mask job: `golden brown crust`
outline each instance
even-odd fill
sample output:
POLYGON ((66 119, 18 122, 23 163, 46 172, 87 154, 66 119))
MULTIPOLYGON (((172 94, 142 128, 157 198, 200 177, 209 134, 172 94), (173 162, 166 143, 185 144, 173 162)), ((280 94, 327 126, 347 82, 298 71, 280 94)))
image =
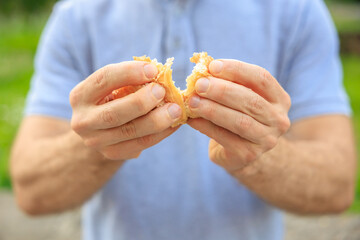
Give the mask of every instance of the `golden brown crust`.
POLYGON ((197 115, 191 112, 189 107, 188 106, 188 101, 190 97, 195 91, 195 85, 197 80, 203 77, 207 77, 211 75, 208 69, 210 62, 214 60, 212 57, 207 54, 207 52, 203 52, 199 53, 194 53, 192 58, 190 58, 190 61, 196 64, 192 71, 191 75, 188 76, 186 80, 187 84, 187 88, 182 94, 183 96, 186 109, 186 113, 188 117, 193 118, 199 117, 197 115))
POLYGON ((165 104, 166 103, 170 103, 169 102, 178 104, 181 108, 182 112, 180 119, 175 122, 172 126, 173 127, 186 123, 187 119, 186 110, 182 95, 181 95, 180 91, 181 90, 176 87, 174 82, 172 79, 172 71, 171 66, 173 63, 174 58, 169 58, 164 65, 158 63, 158 71, 159 71, 158 75, 155 79, 154 82, 155 82, 161 85, 165 88, 166 93, 164 99, 165 104))
MULTIPOLYGON (((165 64, 161 64, 155 59, 151 60, 150 57, 143 56, 139 57, 134 57, 134 61, 142 61, 151 63, 155 65, 158 70, 158 74, 152 81, 157 83, 161 85, 165 88, 166 93, 164 99, 161 105, 169 102, 178 104, 182 110, 182 117, 171 126, 174 127, 186 123, 188 117, 193 118, 199 117, 192 113, 188 107, 188 100, 191 95, 195 92, 195 85, 197 80, 203 77, 211 76, 208 69, 210 63, 214 59, 205 52, 199 53, 194 53, 194 54, 190 61, 196 63, 191 75, 188 76, 186 80, 187 84, 187 89, 184 91, 180 91, 180 89, 176 87, 174 82, 172 79, 172 71, 171 66, 173 63, 174 58, 168 58, 165 64)), ((128 86, 117 89, 112 92, 113 99, 120 98, 135 92, 144 86, 146 84, 138 86, 128 86)))

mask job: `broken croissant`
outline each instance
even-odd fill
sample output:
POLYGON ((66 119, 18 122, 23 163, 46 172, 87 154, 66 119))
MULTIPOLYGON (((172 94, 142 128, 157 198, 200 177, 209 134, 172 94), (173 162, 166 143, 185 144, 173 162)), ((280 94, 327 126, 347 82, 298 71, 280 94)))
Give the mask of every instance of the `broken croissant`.
MULTIPOLYGON (((141 57, 134 57, 134 60, 139 61, 143 61, 155 64, 158 70, 158 75, 152 81, 161 85, 165 88, 166 93, 162 104, 167 103, 176 103, 181 107, 182 111, 182 116, 171 126, 174 127, 186 123, 188 118, 194 118, 199 117, 190 111, 188 104, 189 97, 194 93, 196 81, 202 77, 206 77, 211 75, 208 69, 210 63, 214 59, 205 52, 200 53, 194 53, 192 58, 190 58, 190 61, 196 64, 191 74, 186 78, 187 86, 187 90, 181 90, 175 86, 174 82, 172 79, 172 71, 171 66, 173 63, 174 58, 168 58, 165 64, 160 63, 155 59, 151 60, 150 57, 143 56, 141 57)), ((114 99, 120 98, 135 92, 139 89, 145 85, 141 85, 139 86, 128 86, 117 89, 112 92, 113 98, 114 99)))

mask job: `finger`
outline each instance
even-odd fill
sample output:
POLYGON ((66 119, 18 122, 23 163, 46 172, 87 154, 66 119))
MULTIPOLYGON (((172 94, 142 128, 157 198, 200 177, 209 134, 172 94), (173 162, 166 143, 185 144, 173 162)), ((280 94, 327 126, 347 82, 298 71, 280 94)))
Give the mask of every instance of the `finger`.
MULTIPOLYGON (((225 129, 205 119, 199 118, 195 119, 188 120, 188 124, 195 129, 206 135, 215 141, 223 147, 216 147, 216 148, 212 145, 210 155, 211 160, 217 164, 222 166, 229 170, 234 170, 242 167, 248 164, 258 158, 262 152, 258 145, 248 141, 225 129)), ((214 141, 209 143, 214 145, 214 141)))
POLYGON ((235 60, 229 59, 222 59, 220 60, 216 60, 211 62, 209 66, 209 71, 213 76, 235 82, 251 89, 263 97, 271 102, 284 102, 288 103, 290 99, 287 93, 283 89, 277 81, 268 71, 261 67, 243 62, 235 60))
POLYGON ((274 123, 276 117, 280 114, 276 108, 262 97, 250 89, 239 84, 213 77, 209 77, 207 78, 202 78, 197 81, 195 86, 197 94, 201 96, 212 100, 230 108, 240 111, 252 117, 258 121, 266 125, 270 125, 274 123))
POLYGON ((90 147, 99 148, 109 145, 116 144, 125 141, 158 133, 163 131, 171 126, 181 116, 182 110, 177 104, 171 103, 172 104, 167 104, 152 111, 145 115, 127 123, 118 127, 113 128, 104 130, 97 130, 97 132, 91 134, 95 137, 88 138, 85 140, 85 144, 90 147))
POLYGON ((270 143, 276 142, 277 138, 272 134, 272 128, 264 125, 258 122, 250 116, 235 110, 228 108, 213 101, 204 98, 200 98, 195 95, 190 99, 189 104, 192 112, 212 122, 217 125, 222 127, 236 134, 245 139, 257 144, 270 143))
POLYGON ((229 172, 235 172, 241 169, 242 169, 255 160, 256 159, 245 159, 242 155, 244 155, 244 151, 240 152, 241 155, 238 155, 238 153, 234 153, 225 148, 220 144, 218 143, 213 139, 211 139, 209 143, 209 157, 211 161, 218 165, 219 165, 224 168, 229 172))
POLYGON ((155 65, 140 61, 128 61, 115 64, 111 64, 104 67, 98 70, 77 86, 73 90, 70 98, 72 105, 77 105, 75 104, 85 102, 83 103, 93 104, 98 102, 114 90, 124 86, 133 85, 141 85, 145 83, 149 82, 157 75, 158 71, 155 65))
POLYGON ((94 114, 94 117, 100 116, 100 119, 94 119, 94 128, 99 129, 106 129, 116 127, 124 124, 130 121, 146 114, 156 107, 162 101, 165 94, 165 89, 157 84, 153 83, 148 85, 134 93, 119 99, 104 104, 97 107, 97 114, 94 114))
POLYGON ((103 155, 108 159, 113 160, 126 160, 132 158, 140 152, 158 143, 176 131, 180 126, 173 128, 169 128, 159 133, 145 136, 116 144, 105 147, 102 151, 103 155))
POLYGON ((80 133, 89 129, 93 130, 106 129, 117 127, 146 114, 160 104, 165 94, 164 88, 157 84, 153 83, 142 88, 134 93, 119 99, 116 99, 107 103, 93 107, 90 111, 86 108, 82 111, 80 110, 73 114, 72 123, 77 123, 72 126, 76 132, 80 133))

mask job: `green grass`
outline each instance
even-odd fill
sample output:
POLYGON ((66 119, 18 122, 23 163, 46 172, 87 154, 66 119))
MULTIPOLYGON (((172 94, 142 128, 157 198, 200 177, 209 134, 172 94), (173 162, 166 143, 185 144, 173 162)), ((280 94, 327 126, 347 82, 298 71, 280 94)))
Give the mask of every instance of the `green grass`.
MULTIPOLYGON (((36 16, 25 17, 18 15, 15 17, 0 17, 0 117, 0 188, 11 188, 11 184, 9 179, 8 166, 9 150, 13 141, 18 126, 20 122, 26 94, 29 88, 29 83, 33 70, 33 59, 41 31, 45 24, 48 14, 47 12, 36 16)), ((344 70, 345 86, 349 94, 354 112, 354 121, 357 138, 357 149, 360 149, 360 71, 360 56, 342 56, 344 70)), ((356 199, 350 211, 360 213, 360 176, 358 176, 356 195, 356 199)), ((343 23, 337 23, 339 27, 343 23)))

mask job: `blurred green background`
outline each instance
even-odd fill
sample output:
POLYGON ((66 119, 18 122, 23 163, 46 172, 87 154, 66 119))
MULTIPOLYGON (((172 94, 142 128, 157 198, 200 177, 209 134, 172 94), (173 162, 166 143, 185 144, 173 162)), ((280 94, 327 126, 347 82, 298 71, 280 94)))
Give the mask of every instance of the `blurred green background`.
MULTIPOLYGON (((33 71, 33 60, 39 38, 42 30, 51 11, 51 7, 56 0, 1 0, 0 5, 0 188, 4 188, 11 189, 11 183, 9 179, 8 162, 10 148, 17 130, 21 118, 26 94, 29 88, 29 84, 33 71)), ((341 55, 344 71, 344 83, 350 97, 352 106, 354 111, 354 120, 357 139, 357 148, 360 149, 360 45, 360 0, 328 0, 326 2, 329 8, 339 32, 341 43, 342 55, 341 55)), ((353 213, 360 213, 360 179, 358 174, 357 188, 356 193, 356 199, 349 211, 353 213)))

